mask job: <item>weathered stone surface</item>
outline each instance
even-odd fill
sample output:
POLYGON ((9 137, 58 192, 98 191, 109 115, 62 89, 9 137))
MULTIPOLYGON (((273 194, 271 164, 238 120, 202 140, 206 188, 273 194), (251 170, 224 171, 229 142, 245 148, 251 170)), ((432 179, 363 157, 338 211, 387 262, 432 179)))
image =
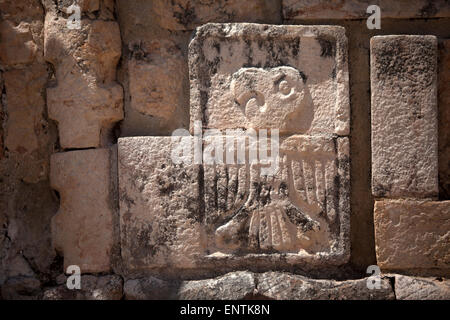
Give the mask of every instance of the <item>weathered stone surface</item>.
POLYGON ((256 293, 265 297, 278 300, 391 300, 395 299, 394 292, 389 280, 381 278, 381 289, 367 289, 367 278, 355 280, 342 281, 310 279, 302 276, 276 272, 269 272, 258 275, 257 289, 256 293))
POLYGON ((450 17, 450 9, 446 0, 436 0, 432 1, 422 0, 399 0, 395 1, 385 0, 374 0, 370 1, 356 0, 332 1, 312 0, 308 1, 296 0, 282 0, 283 12, 283 18, 290 20, 327 19, 325 20, 336 19, 365 19, 372 14, 365 13, 369 5, 378 5, 381 10, 381 18, 396 18, 400 19, 411 18, 425 18, 450 17))
POLYGON ((173 282, 162 280, 151 276, 143 278, 132 279, 125 281, 124 288, 124 293, 125 299, 130 300, 164 300, 175 299, 177 290, 178 284, 177 282, 173 282))
POLYGON ((123 281, 121 277, 116 275, 100 276, 98 277, 90 275, 83 275, 81 278, 81 290, 69 290, 66 285, 66 283, 56 287, 45 289, 42 298, 44 300, 120 300, 123 295, 123 281))
MULTIPOLYGON (((260 266, 267 269, 272 266, 293 265, 303 267, 339 265, 347 261, 349 254, 349 147, 347 138, 292 136, 281 141, 280 156, 275 157, 280 165, 272 177, 263 172, 263 162, 250 165, 247 152, 246 164, 174 164, 171 159, 171 151, 179 144, 168 137, 119 138, 119 187, 121 226, 122 259, 130 271, 156 270, 164 273, 173 272, 177 269, 213 269, 220 265, 224 268, 260 266)), ((182 144, 191 149, 195 138, 186 136, 182 144)), ((206 152, 209 143, 206 137, 203 143, 206 152)))
POLYGON ((71 0, 60 0, 56 1, 50 0, 42 0, 44 6, 47 12, 63 12, 69 15, 74 13, 75 11, 69 12, 68 8, 74 4, 79 5, 80 11, 82 17, 86 16, 90 19, 113 20, 114 18, 114 0, 78 0, 75 2, 71 0))
POLYGON ((342 281, 313 279, 288 273, 271 272, 256 274, 246 271, 232 272, 212 279, 183 281, 173 280, 163 280, 153 277, 149 277, 126 280, 124 287, 125 299, 136 300, 174 299, 187 300, 237 300, 250 299, 254 297, 283 300, 395 300, 394 290, 388 278, 381 277, 381 289, 367 289, 368 278, 342 281))
POLYGON ((118 144, 119 186, 121 243, 122 261, 130 270, 136 270, 154 268, 191 268, 195 266, 196 257, 200 255, 204 249, 204 243, 200 223, 203 219, 199 199, 199 165, 185 166, 173 164, 171 158, 171 137, 137 137, 135 138, 120 138, 118 144))
POLYGON ((10 279, 4 283, 1 287, 1 295, 3 299, 8 300, 37 300, 40 292, 40 281, 33 277, 16 277, 10 279))
POLYGON ((189 62, 191 86, 191 131, 195 120, 203 121, 203 127, 220 129, 235 128, 280 128, 280 133, 331 134, 347 135, 349 131, 350 110, 349 105, 347 58, 347 42, 344 28, 332 26, 273 26, 242 23, 244 24, 208 24, 198 28, 189 46, 189 62))
POLYGON ((240 271, 227 274, 223 276, 212 279, 193 281, 183 281, 178 290, 177 298, 183 300, 241 300, 251 296, 254 294, 255 286, 255 278, 252 272, 240 271))
POLYGON ((30 29, 31 27, 29 23, 23 22, 17 25, 10 21, 6 20, 0 23, 0 36, 2 40, 0 43, 0 62, 5 65, 27 64, 32 62, 35 58, 37 46, 33 40, 33 36, 30 29))
POLYGON ((255 288, 255 277, 252 273, 245 271, 234 272, 218 277, 210 279, 185 281, 169 280, 163 280, 153 277, 126 280, 124 287, 124 292, 126 300, 159 300, 168 299, 191 300, 241 300, 249 297, 253 295, 255 288))
POLYGON ((374 212, 377 261, 378 266, 384 270, 437 269, 450 271, 450 201, 435 202, 429 201, 401 200, 384 200, 375 202, 374 212))
POLYGON ((438 103, 439 113, 439 127, 438 144, 439 148, 438 152, 439 158, 438 162, 439 164, 439 191, 441 199, 450 199, 450 40, 443 40, 439 47, 439 78, 438 95, 439 99, 438 103))
POLYGON ((64 254, 64 268, 70 265, 79 265, 82 273, 95 272, 104 272, 110 270, 110 253, 113 242, 113 223, 110 184, 110 149, 89 150, 75 151, 53 154, 51 160, 51 171, 50 178, 52 187, 59 192, 61 200, 60 208, 57 214, 52 218, 52 228, 53 244, 56 250, 64 254))
POLYGON ((52 128, 47 119, 45 113, 45 101, 44 97, 48 74, 46 66, 38 63, 34 63, 25 69, 11 69, 3 73, 6 94, 3 99, 4 109, 3 114, 4 120, 3 124, 4 134, 4 146, 7 153, 8 160, 16 163, 13 170, 17 178, 29 183, 36 183, 47 179, 49 166, 49 154, 52 150, 49 146, 52 142, 52 128))
POLYGON ((46 14, 45 25, 45 59, 55 65, 57 86, 47 88, 47 98, 49 117, 58 121, 61 147, 66 148, 80 148, 97 147, 104 144, 99 134, 105 132, 116 122, 123 118, 123 91, 121 86, 115 82, 116 66, 121 54, 121 45, 119 28, 117 23, 113 21, 107 21, 82 19, 80 30, 66 28, 67 20, 50 12, 46 14))
POLYGON ((244 3, 238 0, 221 0, 217 1, 207 0, 177 0, 169 2, 162 0, 153 1, 153 9, 156 14, 156 18, 160 27, 172 30, 191 30, 200 25, 210 22, 250 22, 281 23, 279 1, 262 0, 249 0, 244 3))
POLYGON ((184 95, 188 95, 187 81, 187 67, 184 56, 176 44, 168 40, 166 41, 156 41, 139 45, 132 45, 133 58, 128 61, 129 85, 131 108, 145 115, 159 118, 164 122, 173 121, 175 117, 180 117, 185 107, 184 95))
POLYGON ((40 141, 44 139, 45 123, 43 114, 45 107, 45 103, 42 92, 46 83, 47 71, 45 67, 36 63, 30 69, 24 70, 15 69, 3 73, 7 97, 8 115, 8 121, 5 129, 5 146, 12 152, 17 152, 21 154, 30 153, 38 149, 40 141))
POLYGON ((371 38, 371 86, 372 100, 371 104, 372 146, 372 192, 374 196, 391 198, 402 197, 410 197, 421 198, 434 197, 438 196, 437 111, 437 40, 435 36, 405 36, 379 36, 371 38))
POLYGON ((401 300, 450 300, 450 280, 446 279, 426 278, 410 277, 402 275, 395 275, 395 291, 396 299, 401 300))

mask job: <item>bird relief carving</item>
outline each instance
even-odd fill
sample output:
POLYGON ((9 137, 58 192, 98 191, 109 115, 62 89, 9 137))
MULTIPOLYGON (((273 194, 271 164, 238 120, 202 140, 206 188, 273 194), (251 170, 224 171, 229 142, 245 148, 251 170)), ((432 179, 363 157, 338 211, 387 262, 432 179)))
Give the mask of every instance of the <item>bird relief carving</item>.
POLYGON ((210 251, 226 253, 303 252, 313 253, 327 250, 330 246, 330 234, 329 225, 335 220, 338 213, 336 198, 337 153, 336 140, 329 136, 315 136, 298 134, 286 135, 294 122, 303 122, 306 131, 313 118, 313 107, 306 84, 306 78, 301 72, 291 67, 284 66, 270 69, 252 68, 242 68, 232 75, 231 88, 236 103, 242 111, 251 127, 247 127, 245 151, 247 161, 226 162, 204 165, 204 190, 206 223, 211 239, 210 251), (280 142, 269 139, 271 153, 270 157, 262 156, 261 147, 267 140, 267 134, 263 129, 277 130, 281 133, 280 142), (250 154, 259 148, 257 158, 252 160, 250 154), (265 132, 256 139, 256 131, 253 127, 265 132), (264 170, 268 167, 276 168, 274 172, 264 170))

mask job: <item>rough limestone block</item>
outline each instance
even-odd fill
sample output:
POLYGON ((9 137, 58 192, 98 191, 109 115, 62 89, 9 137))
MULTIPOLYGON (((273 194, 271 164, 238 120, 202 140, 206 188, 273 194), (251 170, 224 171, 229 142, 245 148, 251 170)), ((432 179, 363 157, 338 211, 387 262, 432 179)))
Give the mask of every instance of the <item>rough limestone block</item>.
POLYGON ((178 289, 177 298, 181 300, 242 300, 252 296, 254 293, 256 287, 254 274, 247 271, 239 271, 237 272, 229 273, 218 278, 193 281, 183 281, 178 289))
POLYGON ((117 275, 96 276, 90 275, 83 275, 80 280, 81 286, 81 290, 72 290, 68 289, 66 283, 67 279, 64 279, 63 284, 55 287, 45 289, 42 298, 44 300, 121 300, 123 293, 123 281, 121 277, 117 275))
POLYGON ((241 300, 252 296, 255 290, 255 278, 253 273, 245 271, 238 271, 229 273, 219 277, 210 279, 185 281, 173 280, 163 280, 152 276, 127 280, 124 285, 124 291, 125 299, 130 300, 163 300, 167 299, 192 300, 241 300))
POLYGON ((52 218, 52 235, 54 248, 64 255, 64 268, 70 265, 79 265, 82 273, 99 272, 106 272, 110 270, 110 254, 113 243, 113 206, 111 202, 110 173, 110 149, 95 149, 52 154, 51 160, 51 172, 50 176, 51 186, 60 193, 60 208, 57 214, 52 218))
POLYGON ((419 270, 434 269, 450 270, 450 201, 439 202, 412 200, 384 200, 375 202, 374 215, 377 262, 378 266, 384 270, 404 270, 415 269, 419 270))
POLYGON ((394 291, 388 278, 381 277, 381 288, 371 290, 367 288, 368 278, 353 280, 339 281, 323 279, 313 279, 289 273, 271 272, 256 274, 246 271, 229 272, 222 276, 210 279, 181 281, 177 280, 163 280, 152 276, 126 280, 124 287, 124 294, 126 300, 145 300, 168 299, 195 300, 234 300, 251 299, 255 297, 282 300, 391 300, 395 299, 394 291))
POLYGON ((365 13, 369 5, 378 5, 381 10, 381 18, 396 18, 400 19, 411 18, 427 18, 450 17, 450 8, 447 0, 435 0, 431 1, 423 0, 398 0, 394 1, 390 0, 373 0, 369 1, 361 0, 354 0, 334 1, 312 0, 307 1, 299 0, 282 0, 283 12, 284 19, 291 20, 324 19, 328 20, 333 19, 366 19, 370 14, 365 13))
POLYGON ((349 104, 347 54, 347 42, 344 28, 333 26, 279 26, 242 23, 243 24, 207 24, 197 29, 194 38, 189 45, 189 61, 191 88, 190 96, 191 112, 191 132, 195 121, 202 121, 203 127, 220 129, 235 128, 278 128, 281 134, 332 134, 345 135, 349 134, 350 109, 349 104))
POLYGON ((58 122, 60 142, 63 148, 80 148, 97 147, 101 145, 101 134, 123 118, 123 88, 115 81, 116 66, 121 54, 120 32, 117 22, 109 21, 82 19, 80 30, 66 28, 67 20, 50 12, 46 15, 45 24, 45 59, 54 65, 57 85, 47 89, 47 98, 49 117, 58 122))
POLYGON ((371 89, 372 161, 372 194, 377 197, 410 197, 421 198, 434 197, 438 196, 437 111, 437 39, 433 36, 405 36, 376 36, 371 39, 371 89))
POLYGON ((0 60, 3 65, 28 64, 32 62, 35 58, 37 49, 37 45, 34 41, 31 29, 32 27, 29 23, 23 22, 15 26, 13 22, 5 20, 0 23, 0 39, 2 39, 0 43, 0 60))
POLYGON ((170 2, 163 0, 157 0, 152 3, 152 10, 155 14, 155 18, 157 22, 162 28, 166 28, 170 30, 191 30, 200 25, 210 22, 259 22, 272 23, 276 24, 281 22, 280 6, 278 1, 266 0, 248 0, 244 2, 237 0, 175 0, 170 2))
POLYGON ((446 279, 426 278, 410 277, 402 275, 395 275, 395 295, 397 300, 450 300, 450 280, 446 279))
MULTIPOLYGON (((170 137, 151 137, 121 138, 118 143, 120 216, 122 259, 130 271, 154 270, 164 273, 175 273, 179 269, 215 270, 220 266, 225 269, 236 268, 296 266, 307 269, 340 265, 348 260, 350 250, 349 235, 349 143, 347 138, 302 136, 298 135, 282 139, 278 158, 279 167, 272 175, 262 174, 263 169, 266 165, 261 162, 250 164, 247 151, 245 164, 174 164, 171 159, 171 151, 174 145, 170 137)), ((209 145, 206 136, 203 142, 205 153, 209 145)), ((192 147, 195 138, 187 137, 192 147)))
POLYGON ((187 79, 187 68, 185 59, 179 47, 174 42, 164 40, 132 46, 130 48, 133 53, 132 59, 128 60, 129 87, 130 95, 130 104, 131 108, 145 115, 158 118, 167 122, 173 122, 175 117, 179 117, 181 112, 186 108, 186 102, 184 96, 188 96, 187 79))
POLYGON ((396 298, 389 280, 381 278, 380 289, 368 289, 367 284, 367 278, 354 280, 339 281, 322 279, 310 279, 303 276, 277 272, 269 272, 258 275, 257 279, 257 294, 271 299, 282 300, 392 300, 396 298))
POLYGON ((21 154, 34 152, 39 146, 39 140, 43 139, 44 131, 41 125, 44 123, 43 114, 45 107, 45 102, 41 94, 41 90, 45 87, 47 75, 47 71, 45 67, 41 65, 35 64, 28 70, 11 70, 3 73, 7 97, 8 113, 8 119, 5 130, 5 146, 12 152, 16 152, 21 154))

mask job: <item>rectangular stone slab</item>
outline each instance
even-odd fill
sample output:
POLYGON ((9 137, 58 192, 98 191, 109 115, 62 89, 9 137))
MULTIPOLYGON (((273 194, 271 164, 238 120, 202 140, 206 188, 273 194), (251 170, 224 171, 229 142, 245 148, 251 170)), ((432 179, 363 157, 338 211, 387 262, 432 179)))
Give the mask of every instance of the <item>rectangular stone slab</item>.
POLYGON ((419 200, 384 200, 375 202, 374 212, 377 264, 381 269, 396 271, 416 269, 430 269, 450 271, 450 201, 444 201, 440 202, 419 200))
POLYGON ((278 128, 281 134, 332 134, 345 135, 349 134, 350 109, 349 104, 347 53, 347 41, 344 28, 336 26, 283 26, 242 23, 240 24, 207 24, 197 29, 194 37, 189 46, 191 133, 196 121, 201 121, 204 128, 226 129, 231 128, 278 128))
MULTIPOLYGON (((314 269, 340 265, 348 260, 350 251, 349 234, 349 139, 330 136, 316 137, 297 135, 281 139, 278 171, 271 175, 261 175, 262 163, 228 164, 174 164, 171 158, 172 150, 176 146, 171 137, 140 137, 120 138, 118 144, 121 249, 123 262, 129 272, 155 272, 176 275, 178 269, 214 272, 239 268, 260 268, 267 269, 294 266, 304 269, 314 269)), ((188 136, 183 143, 193 145, 194 137, 188 136)), ((202 143, 205 151, 209 142, 205 137, 202 143)))
POLYGON ((437 84, 437 40, 435 36, 376 36, 371 39, 371 115, 372 137, 372 194, 377 197, 395 198, 404 197, 419 198, 438 197, 438 177, 437 84))

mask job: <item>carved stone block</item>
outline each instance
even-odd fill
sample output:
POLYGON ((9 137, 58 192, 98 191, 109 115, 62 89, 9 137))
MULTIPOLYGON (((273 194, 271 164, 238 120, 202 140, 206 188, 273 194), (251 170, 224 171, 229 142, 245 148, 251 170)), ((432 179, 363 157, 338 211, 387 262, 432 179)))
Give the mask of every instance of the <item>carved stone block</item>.
MULTIPOLYGON (((122 257, 129 271, 159 270, 164 273, 173 272, 178 269, 218 269, 262 267, 295 265, 304 268, 338 265, 346 262, 349 256, 349 144, 347 138, 302 136, 294 135, 280 140, 279 154, 276 158, 277 168, 272 174, 264 174, 263 168, 268 164, 262 161, 249 161, 251 138, 247 138, 245 163, 228 164, 225 154, 221 160, 211 164, 205 162, 201 164, 189 163, 174 164, 171 157, 177 146, 171 137, 140 137, 119 139, 119 185, 122 257)), ((184 137, 184 143, 193 149, 198 137, 184 137)), ((202 143, 204 160, 210 142, 205 136, 202 143)), ((239 137, 219 137, 224 142, 239 137)), ((238 159, 236 147, 234 158, 238 159)))
POLYGON ((191 131, 195 121, 202 121, 203 127, 220 129, 237 128, 278 128, 281 134, 330 134, 347 135, 349 131, 350 110, 349 106, 347 55, 347 42, 344 28, 333 26, 274 26, 243 23, 244 24, 207 24, 197 29, 195 36, 189 46, 189 62, 191 86, 191 131))

